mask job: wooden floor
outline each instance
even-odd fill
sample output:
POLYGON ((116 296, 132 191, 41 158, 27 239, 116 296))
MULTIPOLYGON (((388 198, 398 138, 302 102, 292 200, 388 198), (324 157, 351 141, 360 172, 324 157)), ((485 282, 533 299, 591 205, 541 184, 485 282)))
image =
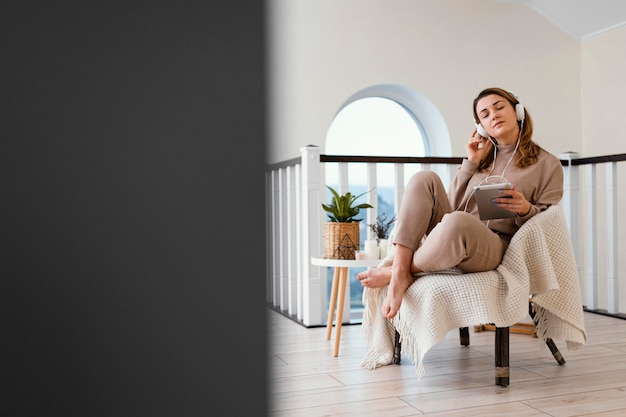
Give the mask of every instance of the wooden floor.
POLYGON ((523 417, 538 416, 626 416, 626 320, 585 312, 585 324, 588 336, 587 345, 577 350, 568 351, 563 341, 555 341, 566 361, 565 365, 559 366, 549 351, 535 338, 529 335, 511 333, 510 338, 510 385, 505 388, 494 385, 494 331, 475 332, 470 326, 470 347, 461 347, 457 331, 451 331, 445 339, 427 353, 425 359, 426 375, 420 382, 416 376, 414 364, 405 359, 398 365, 388 365, 372 370, 362 369, 359 364, 366 352, 361 333, 361 325, 343 325, 339 357, 332 357, 335 329, 329 341, 325 339, 326 328, 306 328, 268 307, 269 355, 269 403, 271 416, 357 416, 361 417, 428 416, 464 417, 507 416, 523 417))

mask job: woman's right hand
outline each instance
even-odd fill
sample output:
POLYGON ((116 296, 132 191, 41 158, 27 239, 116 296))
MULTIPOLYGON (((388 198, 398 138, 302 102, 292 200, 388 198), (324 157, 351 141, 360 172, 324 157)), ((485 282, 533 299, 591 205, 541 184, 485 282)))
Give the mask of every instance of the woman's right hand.
POLYGON ((491 148, 492 144, 490 140, 479 135, 476 129, 474 129, 470 137, 466 146, 466 150, 469 160, 477 164, 479 163, 487 151, 488 152, 491 148))

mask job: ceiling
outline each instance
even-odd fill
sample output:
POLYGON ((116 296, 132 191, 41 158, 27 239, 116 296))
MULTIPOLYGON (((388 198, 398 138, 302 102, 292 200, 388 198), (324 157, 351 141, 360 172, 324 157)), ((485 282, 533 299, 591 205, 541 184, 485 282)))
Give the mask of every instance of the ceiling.
POLYGON ((492 0, 504 3, 520 4, 529 7, 543 16, 564 32, 576 40, 581 41, 604 34, 615 29, 626 26, 626 1, 622 0, 492 0))

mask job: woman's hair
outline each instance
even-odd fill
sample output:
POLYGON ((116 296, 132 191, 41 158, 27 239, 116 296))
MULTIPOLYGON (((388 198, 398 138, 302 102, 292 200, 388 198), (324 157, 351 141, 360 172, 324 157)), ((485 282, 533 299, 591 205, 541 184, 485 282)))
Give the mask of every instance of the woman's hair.
MULTIPOLYGON (((518 120, 518 125, 522 127, 519 146, 515 154, 513 163, 517 166, 521 168, 534 164, 537 160, 541 148, 532 140, 533 126, 532 118, 525 108, 525 115, 523 123, 518 120)), ((475 123, 481 123, 476 112, 476 107, 479 100, 486 96, 494 94, 501 96, 509 102, 513 107, 520 102, 514 94, 501 88, 493 87, 482 90, 474 100, 473 105, 473 112, 475 123)), ((493 162, 494 156, 490 151, 484 157, 479 164, 478 170, 482 171, 487 170, 493 162)))

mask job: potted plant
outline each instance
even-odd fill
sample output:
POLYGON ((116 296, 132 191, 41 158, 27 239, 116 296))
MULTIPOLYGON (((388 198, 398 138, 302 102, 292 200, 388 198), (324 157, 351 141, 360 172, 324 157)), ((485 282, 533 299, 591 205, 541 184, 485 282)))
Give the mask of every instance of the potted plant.
POLYGON ((356 201, 362 196, 371 191, 367 191, 358 195, 354 195, 348 191, 345 195, 341 195, 331 187, 327 186, 332 194, 332 198, 330 204, 326 204, 322 203, 322 208, 327 212, 328 220, 324 225, 324 258, 335 259, 355 259, 355 253, 360 247, 359 223, 362 219, 357 217, 362 209, 373 208, 373 206, 367 203, 356 204, 356 201))
POLYGON ((368 225, 374 234, 379 253, 379 258, 385 258, 387 254, 388 241, 389 233, 391 226, 396 220, 395 214, 391 219, 387 219, 387 213, 382 213, 376 217, 376 223, 368 225))
POLYGON ((387 239, 389 231, 391 226, 396 220, 395 214, 391 219, 387 220, 387 213, 382 213, 376 217, 376 223, 368 225, 373 232, 377 240, 383 239, 387 239))

